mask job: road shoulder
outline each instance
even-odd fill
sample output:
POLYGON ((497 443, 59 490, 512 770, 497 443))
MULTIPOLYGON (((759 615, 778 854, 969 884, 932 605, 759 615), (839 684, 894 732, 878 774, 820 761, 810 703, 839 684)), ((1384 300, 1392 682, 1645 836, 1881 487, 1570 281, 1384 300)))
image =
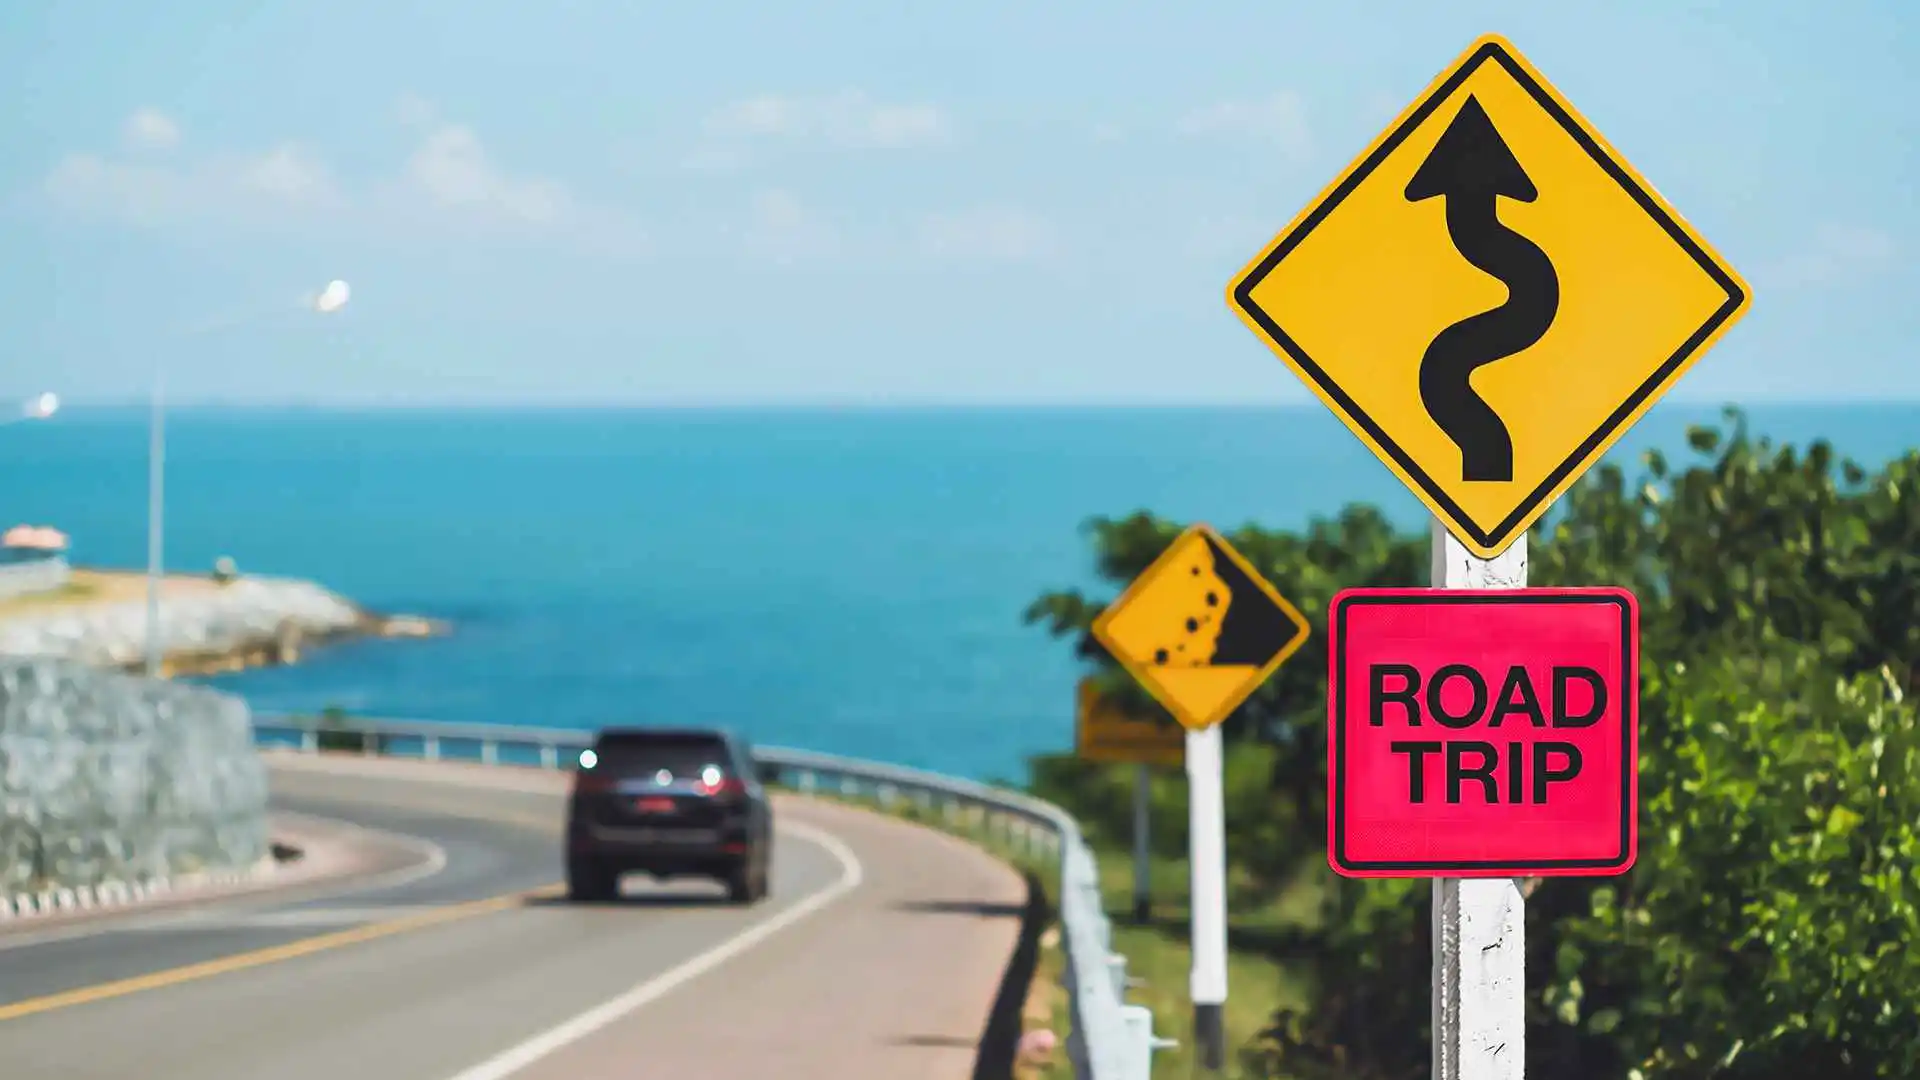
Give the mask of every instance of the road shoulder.
POLYGON ((444 855, 435 845, 419 839, 308 815, 278 812, 269 815, 269 832, 274 844, 298 851, 298 857, 284 862, 270 858, 255 866, 223 874, 187 875, 150 886, 52 890, 23 897, 0 898, 0 948, 109 926, 123 919, 142 917, 215 902, 260 897, 278 898, 322 890, 337 891, 373 886, 404 875, 424 876, 444 865, 444 855))
POLYGON ((646 1000, 647 1007, 564 1039, 566 1023, 463 1071, 454 1080, 581 1080, 628 1075, 633 1061, 644 1060, 661 1075, 753 1076, 775 1066, 783 1080, 892 1080, 905 1076, 935 1080, 970 1080, 1019 940, 1029 898, 1027 880, 1005 863, 960 838, 867 810, 782 796, 778 812, 784 819, 828 830, 856 854, 865 871, 860 889, 809 920, 804 931, 779 934, 701 975, 699 991, 646 1000))

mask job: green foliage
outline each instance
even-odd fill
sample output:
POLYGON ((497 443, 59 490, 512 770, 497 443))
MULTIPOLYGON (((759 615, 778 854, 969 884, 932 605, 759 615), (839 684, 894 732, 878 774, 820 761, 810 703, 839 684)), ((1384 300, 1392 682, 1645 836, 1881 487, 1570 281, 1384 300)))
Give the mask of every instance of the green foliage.
MULTIPOLYGON (((1300 854, 1312 847, 1300 834, 1325 825, 1300 822, 1289 804, 1275 804, 1271 783, 1280 750, 1270 745, 1240 746, 1226 760, 1223 772, 1223 805, 1227 826, 1226 841, 1239 873, 1235 891, 1249 903, 1263 903, 1287 884, 1300 869, 1300 854)), ((1094 845, 1122 851, 1131 851, 1134 769, 1087 762, 1067 754, 1033 758, 1030 792, 1076 811, 1094 845)), ((1188 794, 1184 771, 1156 768, 1150 785, 1150 851, 1168 859, 1184 859, 1187 853, 1188 794)))
POLYGON ((1552 956, 1535 955, 1542 994, 1533 1024, 1545 1037, 1531 1055, 1553 1075, 1611 1057, 1625 1071, 1660 1077, 1912 1076, 1920 1064, 1920 954, 1906 948, 1920 924, 1920 735, 1897 685, 1885 674, 1835 678, 1815 648, 1786 644, 1701 667, 1667 664, 1648 678, 1642 769, 1647 834, 1636 870, 1620 884, 1558 883, 1552 956))
MULTIPOLYGON (((1618 879, 1553 879, 1529 898, 1529 1073, 1539 1076, 1649 1080, 1898 1077, 1920 1074, 1920 959, 1908 959, 1920 886, 1920 739, 1911 705, 1920 653, 1920 453, 1869 473, 1818 441, 1803 451, 1751 436, 1738 412, 1722 427, 1691 430, 1687 468, 1649 453, 1637 478, 1609 463, 1574 488, 1530 539, 1534 584, 1625 584, 1642 600, 1641 850, 1636 868, 1618 879)), ((1283 881, 1289 870, 1324 874, 1326 607, 1340 587, 1425 584, 1428 537, 1396 534, 1375 510, 1353 507, 1300 533, 1242 529, 1229 539, 1316 623, 1313 641, 1228 722, 1230 772, 1265 771, 1270 791, 1229 795, 1230 855, 1256 878, 1283 881)), ((1410 1080, 1427 1075, 1428 887, 1425 882, 1338 882, 1327 890, 1325 919, 1300 964, 1311 1006, 1282 1014, 1245 1056, 1251 1067, 1304 1080, 1410 1080)), ((1036 762, 1036 782, 1103 830, 1123 828, 1130 790, 1115 769, 1036 762)), ((1116 588, 1146 567, 1180 528, 1144 513, 1091 523, 1097 566, 1116 588)), ((1100 603, 1065 592, 1040 598, 1027 617, 1066 637, 1116 685, 1111 662, 1085 633, 1100 603)), ((1177 800, 1171 780, 1155 801, 1177 800)))
POLYGON ((324 752, 363 752, 369 749, 368 742, 373 740, 375 752, 383 751, 388 744, 388 737, 375 734, 353 726, 347 713, 339 707, 330 705, 323 709, 317 719, 317 747, 324 752))
MULTIPOLYGON (((1307 617, 1314 630, 1303 647, 1228 719, 1222 729, 1230 743, 1267 742, 1274 745, 1270 787, 1290 799, 1286 811, 1293 822, 1324 821, 1325 694, 1328 659, 1324 617, 1336 592, 1349 587, 1404 585, 1423 576, 1429 559, 1425 539, 1401 536, 1375 507, 1351 505, 1333 520, 1315 520, 1302 535, 1266 531, 1249 526, 1224 535, 1258 571, 1307 617)), ((1053 635, 1074 637, 1078 655, 1095 663, 1100 687, 1118 703, 1147 715, 1166 716, 1091 636, 1090 625, 1108 601, 1095 602, 1076 590, 1046 594, 1027 608, 1027 622, 1044 624, 1053 635)), ((1173 541, 1185 525, 1161 520, 1143 511, 1121 519, 1098 518, 1089 523, 1099 574, 1121 586, 1145 570, 1173 541)))

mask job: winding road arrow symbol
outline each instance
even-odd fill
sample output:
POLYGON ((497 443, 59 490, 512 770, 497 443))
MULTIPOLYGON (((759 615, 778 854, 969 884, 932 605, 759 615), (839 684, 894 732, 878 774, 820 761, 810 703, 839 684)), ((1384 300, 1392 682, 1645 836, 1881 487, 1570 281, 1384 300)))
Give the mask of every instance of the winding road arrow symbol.
POLYGON ((1539 193, 1475 97, 1468 98, 1405 189, 1405 199, 1416 202, 1435 197, 1445 198, 1445 218, 1451 243, 1470 264, 1503 282, 1510 290, 1506 303, 1448 326, 1430 343, 1421 361, 1419 383, 1422 401, 1430 416, 1462 452, 1462 480, 1505 482, 1513 480, 1512 438, 1500 416, 1471 388, 1470 377, 1481 366, 1524 350, 1542 337, 1554 321, 1559 301, 1559 282, 1551 260, 1535 243, 1499 222, 1496 199, 1501 196, 1524 202, 1533 202, 1539 193))

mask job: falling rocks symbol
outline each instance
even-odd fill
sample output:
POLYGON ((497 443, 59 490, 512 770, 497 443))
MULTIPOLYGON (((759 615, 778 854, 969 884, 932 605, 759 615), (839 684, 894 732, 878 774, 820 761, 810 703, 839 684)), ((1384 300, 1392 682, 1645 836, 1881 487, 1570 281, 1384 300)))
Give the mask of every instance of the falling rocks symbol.
POLYGON ((1270 603, 1255 584, 1210 536, 1206 541, 1214 572, 1226 586, 1229 598, 1211 660, 1216 665, 1244 665, 1256 667, 1265 665, 1297 634, 1298 628, 1282 610, 1270 603))
POLYGON ((1496 199, 1501 196, 1524 202, 1533 202, 1539 193, 1475 97, 1468 98, 1407 186, 1404 197, 1414 203, 1438 196, 1445 200, 1445 219, 1451 243, 1470 264, 1503 282, 1510 290, 1506 303, 1448 326, 1430 343, 1421 362, 1419 380, 1422 402, 1434 421, 1461 450, 1463 481, 1510 482, 1513 478, 1513 443, 1503 420, 1470 386, 1470 377, 1481 366, 1522 351, 1539 340, 1551 326, 1559 305, 1559 279, 1548 256, 1532 241, 1499 222, 1496 199))
POLYGON ((1205 587, 1206 614, 1189 617, 1184 624, 1195 648, 1190 652, 1184 643, 1173 652, 1163 647, 1155 651, 1151 663, 1158 667, 1260 667, 1269 662, 1291 639, 1298 629, 1282 610, 1269 603, 1256 585, 1210 537, 1204 539, 1206 557, 1188 568, 1198 588, 1205 587))

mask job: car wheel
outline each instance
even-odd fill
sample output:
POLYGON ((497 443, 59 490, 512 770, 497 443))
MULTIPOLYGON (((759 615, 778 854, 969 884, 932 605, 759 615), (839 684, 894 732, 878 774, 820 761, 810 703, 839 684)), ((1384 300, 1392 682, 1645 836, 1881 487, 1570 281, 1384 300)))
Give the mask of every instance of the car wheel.
POLYGON ((570 863, 567 870, 567 887, 569 899, 576 902, 606 901, 618 898, 619 875, 603 867, 587 863, 570 863))
POLYGON ((759 899, 758 882, 751 860, 743 859, 729 867, 726 879, 726 884, 729 902, 735 904, 749 904, 759 899))

